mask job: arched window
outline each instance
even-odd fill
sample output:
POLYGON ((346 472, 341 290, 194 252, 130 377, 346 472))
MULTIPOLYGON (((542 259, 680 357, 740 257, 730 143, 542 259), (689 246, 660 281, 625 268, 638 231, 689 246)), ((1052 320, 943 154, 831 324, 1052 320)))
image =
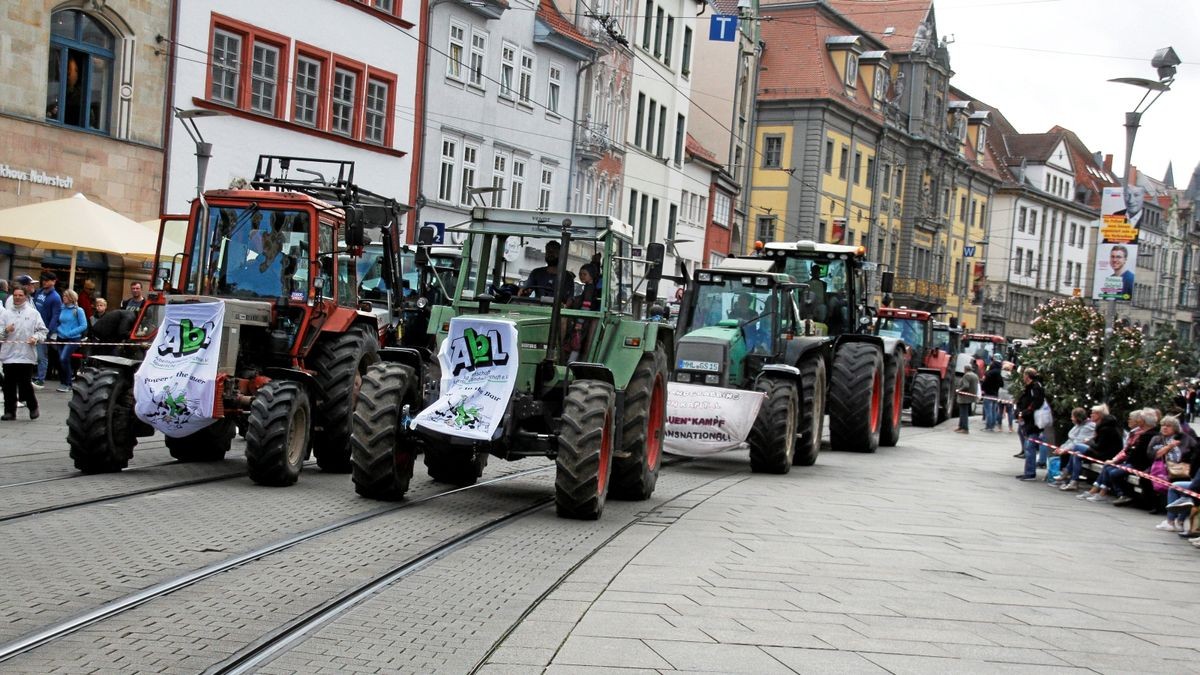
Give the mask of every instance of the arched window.
POLYGON ((111 93, 116 40, 110 31, 83 11, 66 9, 54 13, 51 18, 51 29, 46 116, 48 120, 62 124, 107 133, 110 128, 111 93))

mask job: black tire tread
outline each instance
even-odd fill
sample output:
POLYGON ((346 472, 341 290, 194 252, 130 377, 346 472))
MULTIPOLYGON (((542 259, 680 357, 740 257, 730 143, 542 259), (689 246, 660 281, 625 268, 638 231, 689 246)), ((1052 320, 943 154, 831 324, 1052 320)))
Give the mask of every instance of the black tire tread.
POLYGON ((378 360, 373 338, 367 331, 356 328, 342 334, 320 339, 314 347, 308 363, 320 390, 320 396, 313 412, 313 447, 318 466, 324 471, 334 473, 346 473, 351 470, 350 453, 350 437, 352 433, 353 415, 357 400, 353 393, 357 374, 361 374, 365 368, 378 360))
POLYGON ((822 440, 827 392, 826 369, 824 360, 818 353, 807 357, 802 360, 799 367, 801 373, 799 437, 793 456, 793 466, 811 466, 815 464, 819 455, 822 440), (820 393, 819 400, 814 400, 818 389, 820 393))
POLYGON ((752 472, 761 473, 786 474, 791 470, 797 438, 795 425, 799 416, 799 393, 795 381, 789 379, 763 376, 756 381, 755 390, 766 394, 748 438, 750 448, 749 453, 752 472))
POLYGON ((85 368, 77 374, 72 390, 67 419, 67 438, 70 454, 76 468, 84 473, 90 474, 120 471, 127 467, 137 443, 133 430, 134 417, 132 388, 119 370, 107 368, 85 368))
POLYGON ((941 405, 941 394, 942 384, 940 379, 932 373, 918 373, 914 380, 912 391, 911 416, 913 426, 921 427, 932 427, 937 424, 941 405))
MULTIPOLYGON (((272 380, 259 389, 251 404, 246 440, 246 453, 249 476, 255 483, 272 486, 286 486, 294 484, 299 477, 300 465, 290 466, 287 457, 288 435, 292 410, 297 406, 310 406, 304 387, 297 382, 285 380, 272 380)), ((311 425, 302 431, 309 439, 311 448, 311 425)), ((307 449, 301 458, 301 464, 308 454, 307 449)))
POLYGON ((364 497, 381 500, 401 500, 408 490, 413 476, 414 455, 410 453, 404 462, 397 455, 401 438, 401 413, 404 403, 415 404, 414 394, 415 372, 409 367, 392 363, 378 363, 370 366, 363 378, 359 403, 355 409, 351 442, 352 479, 357 493, 364 497))
POLYGON ((230 449, 236 431, 236 424, 232 418, 222 418, 188 436, 175 438, 165 436, 165 444, 171 456, 180 462, 209 462, 222 460, 230 449))
MULTIPOLYGON (((652 394, 655 378, 662 377, 664 406, 666 398, 665 389, 669 374, 666 352, 659 345, 652 353, 644 355, 639 362, 624 393, 622 448, 620 453, 626 457, 614 457, 609 492, 609 498, 638 501, 648 499, 654 491, 661 463, 661 450, 666 428, 649 429, 652 394), (655 466, 647 466, 646 445, 649 434, 658 434, 660 446, 660 453, 655 466)), ((665 424, 665 410, 660 417, 665 424)))
POLYGON ((587 520, 597 520, 602 513, 608 492, 599 485, 601 446, 606 423, 615 406, 615 393, 612 385, 596 380, 576 380, 569 385, 564 401, 559 431, 556 464, 555 493, 556 511, 560 517, 587 520))
POLYGON ((885 447, 893 447, 898 443, 902 424, 901 419, 901 414, 903 406, 904 374, 904 359, 903 352, 885 356, 884 380, 884 392, 879 445, 885 447), (897 388, 901 399, 896 401, 897 388))
POLYGON ((831 445, 835 449, 869 453, 877 450, 879 439, 879 428, 871 429, 870 413, 875 373, 882 368, 881 353, 875 345, 862 342, 848 342, 839 347, 835 356, 828 402, 831 445))

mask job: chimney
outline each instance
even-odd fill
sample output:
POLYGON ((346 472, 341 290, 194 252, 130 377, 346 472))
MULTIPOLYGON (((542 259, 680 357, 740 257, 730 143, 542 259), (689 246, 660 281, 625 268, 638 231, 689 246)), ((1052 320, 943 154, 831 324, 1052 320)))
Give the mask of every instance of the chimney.
POLYGON ((1103 166, 1104 170, 1111 175, 1113 172, 1112 166, 1113 160, 1113 156, 1111 153, 1104 155, 1103 166))

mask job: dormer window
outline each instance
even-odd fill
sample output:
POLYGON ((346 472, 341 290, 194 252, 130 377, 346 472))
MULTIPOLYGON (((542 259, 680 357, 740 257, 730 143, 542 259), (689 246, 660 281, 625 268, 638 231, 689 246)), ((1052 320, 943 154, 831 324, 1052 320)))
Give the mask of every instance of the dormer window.
POLYGON ((872 87, 871 91, 873 100, 877 102, 882 102, 886 99, 889 81, 889 65, 885 50, 864 52, 858 59, 860 67, 865 68, 864 75, 864 80, 870 82, 872 87))
POLYGON ((976 146, 976 151, 980 153, 984 152, 984 149, 986 145, 987 131, 987 126, 981 125, 978 131, 978 134, 976 146))
POLYGON ((855 88, 857 84, 859 64, 859 59, 863 52, 861 37, 857 35, 849 35, 845 36, 831 36, 826 38, 825 45, 830 52, 835 64, 840 67, 843 83, 850 88, 855 88))

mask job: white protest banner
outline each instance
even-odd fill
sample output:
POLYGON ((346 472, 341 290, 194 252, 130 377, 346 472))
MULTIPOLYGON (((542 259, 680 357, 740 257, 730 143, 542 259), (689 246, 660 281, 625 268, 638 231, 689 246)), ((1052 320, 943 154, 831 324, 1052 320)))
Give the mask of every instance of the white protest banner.
POLYGON ((699 457, 739 448, 746 440, 765 397, 764 393, 699 385, 670 382, 668 386, 666 436, 666 451, 673 454, 694 457, 699 457))
POLYGON ((464 318, 451 319, 448 335, 440 346, 439 357, 442 370, 441 397, 413 419, 415 425, 434 432, 474 440, 492 440, 497 431, 516 383, 518 360, 515 353, 518 337, 515 323, 507 320, 464 318))
POLYGON ((224 310, 224 301, 208 303, 169 304, 164 306, 165 316, 156 337, 134 379, 135 412, 137 417, 170 437, 183 437, 202 429, 215 421, 212 414, 217 393, 216 385, 224 310))

